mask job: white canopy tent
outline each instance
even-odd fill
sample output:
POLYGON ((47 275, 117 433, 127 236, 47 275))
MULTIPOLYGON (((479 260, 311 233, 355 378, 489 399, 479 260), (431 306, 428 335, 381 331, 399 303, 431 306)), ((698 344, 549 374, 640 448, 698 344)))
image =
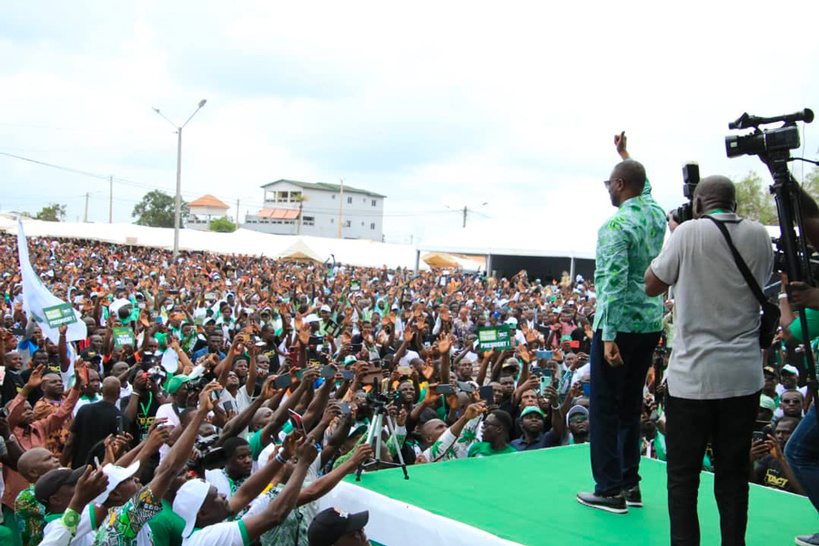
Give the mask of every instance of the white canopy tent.
MULTIPOLYGON (((343 240, 303 236, 272 235, 241 228, 231 233, 220 233, 187 229, 181 229, 180 234, 180 251, 205 251, 220 254, 236 254, 262 256, 285 259, 289 257, 323 262, 329 259, 349 265, 368 267, 415 268, 417 264, 417 252, 412 246, 382 243, 364 240, 343 240)), ((173 248, 173 228, 156 228, 124 223, 107 224, 102 223, 48 222, 24 218, 24 228, 27 236, 96 240, 115 244, 163 248, 169 250, 173 248)), ((16 216, 0 213, 0 231, 16 233, 17 225, 16 216)), ((422 268, 427 269, 426 264, 420 264, 422 268)))

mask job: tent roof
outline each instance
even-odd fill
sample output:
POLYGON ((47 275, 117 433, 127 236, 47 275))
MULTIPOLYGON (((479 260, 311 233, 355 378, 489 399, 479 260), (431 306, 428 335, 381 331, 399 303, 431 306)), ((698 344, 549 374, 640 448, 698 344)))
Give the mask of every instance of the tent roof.
MULTIPOLYGON (((408 245, 389 244, 366 240, 333 239, 305 236, 275 235, 240 228, 232 233, 221 233, 188 229, 181 229, 179 247, 183 251, 198 251, 215 253, 273 257, 301 253, 305 257, 322 262, 330 260, 349 265, 368 267, 415 268, 417 249, 408 245)), ((170 228, 158 228, 122 223, 109 224, 103 223, 49 222, 23 218, 26 236, 97 240, 117 244, 172 249, 174 230, 170 228)), ((0 213, 0 231, 16 234, 17 226, 16 216, 0 213)), ((429 268, 421 261, 420 265, 424 270, 429 268)))
POLYGON ((282 251, 277 257, 281 259, 309 260, 318 262, 322 262, 323 260, 320 255, 311 248, 301 239, 297 239, 294 243, 282 251))
POLYGON ((203 196, 189 203, 188 202, 188 207, 211 207, 216 208, 229 209, 229 206, 217 198, 209 194, 203 196))

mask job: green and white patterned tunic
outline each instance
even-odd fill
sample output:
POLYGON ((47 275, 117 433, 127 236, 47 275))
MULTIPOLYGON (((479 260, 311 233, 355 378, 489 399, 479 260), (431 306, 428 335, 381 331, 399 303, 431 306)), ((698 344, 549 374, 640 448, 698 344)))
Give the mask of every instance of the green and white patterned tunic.
POLYGON ((423 453, 424 458, 430 463, 435 462, 466 458, 470 448, 477 440, 477 430, 481 422, 480 416, 471 420, 465 425, 460 437, 455 437, 451 431, 451 428, 447 428, 441 436, 426 450, 423 453))
POLYGON ((595 288, 598 301, 594 324, 595 331, 602 330, 602 341, 614 341, 618 332, 643 333, 656 332, 662 329, 663 306, 661 297, 650 297, 645 294, 644 275, 651 262, 659 253, 663 245, 666 223, 666 213, 652 197, 650 184, 647 179, 642 195, 627 200, 621 204, 616 214, 602 225, 598 231, 595 271, 595 288))

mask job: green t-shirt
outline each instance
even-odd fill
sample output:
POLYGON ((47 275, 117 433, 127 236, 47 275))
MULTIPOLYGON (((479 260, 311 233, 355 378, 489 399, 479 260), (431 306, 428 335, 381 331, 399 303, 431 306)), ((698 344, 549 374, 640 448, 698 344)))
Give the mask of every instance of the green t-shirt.
POLYGON ((185 525, 185 521, 173 511, 172 505, 166 501, 162 499, 162 511, 150 520, 148 523, 151 529, 154 543, 155 546, 181 546, 182 542, 182 535, 185 525))
POLYGON ((262 430, 264 429, 259 429, 248 439, 248 443, 251 449, 252 459, 257 462, 259 457, 265 446, 262 445, 261 438, 262 430))
POLYGON ((517 450, 512 446, 508 444, 504 449, 496 451, 492 449, 491 444, 487 442, 475 442, 470 448, 468 452, 468 457, 484 457, 517 452, 517 450))
MULTIPOLYGON (((819 337, 819 310, 817 310, 806 308, 806 317, 808 325, 808 328, 811 339, 819 337)), ((789 330, 792 336, 799 341, 804 341, 803 338, 801 323, 798 317, 789 325, 789 330)))

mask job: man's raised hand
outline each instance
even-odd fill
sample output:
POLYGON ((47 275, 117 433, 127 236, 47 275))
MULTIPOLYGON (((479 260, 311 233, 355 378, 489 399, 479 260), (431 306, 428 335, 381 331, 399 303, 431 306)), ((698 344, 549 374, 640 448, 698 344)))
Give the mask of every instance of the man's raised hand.
POLYGON ((199 395, 199 409, 209 412, 213 410, 214 404, 211 398, 211 393, 219 390, 223 387, 218 382, 214 381, 205 386, 199 395))
POLYGON ((465 414, 466 420, 471 420, 486 412, 487 410, 486 402, 482 401, 480 402, 471 404, 467 408, 465 414))
POLYGON ((614 142, 617 152, 623 160, 629 159, 629 154, 627 150, 627 138, 624 130, 618 135, 614 135, 614 142))

